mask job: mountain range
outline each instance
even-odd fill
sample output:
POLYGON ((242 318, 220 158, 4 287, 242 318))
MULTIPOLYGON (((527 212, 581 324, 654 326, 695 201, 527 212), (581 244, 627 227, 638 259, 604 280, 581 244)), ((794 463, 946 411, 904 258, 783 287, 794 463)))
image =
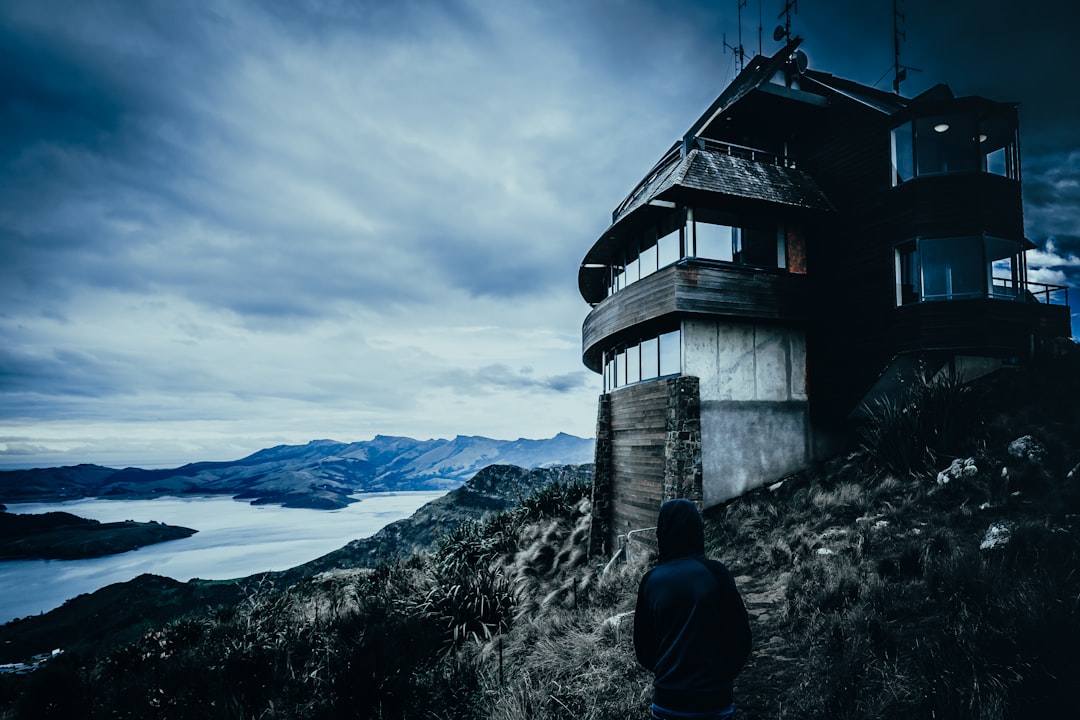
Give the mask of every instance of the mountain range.
POLYGON ((143 497, 191 494, 227 494, 253 503, 324 509, 340 508, 353 502, 353 495, 372 492, 447 489, 461 486, 483 468, 495 464, 532 468, 589 463, 593 460, 594 440, 560 433, 549 439, 496 440, 477 436, 422 440, 379 435, 369 441, 347 443, 318 439, 303 445, 282 445, 262 450, 232 462, 198 462, 171 469, 112 468, 90 465, 0 472, 0 503, 56 501, 88 497, 143 497))

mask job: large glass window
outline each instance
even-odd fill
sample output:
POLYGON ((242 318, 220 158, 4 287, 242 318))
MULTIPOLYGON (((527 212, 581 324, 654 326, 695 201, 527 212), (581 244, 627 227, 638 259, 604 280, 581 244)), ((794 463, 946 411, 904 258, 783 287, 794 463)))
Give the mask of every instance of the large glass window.
POLYGON ((662 237, 657 241, 658 264, 658 268, 663 268, 678 261, 682 255, 680 244, 680 229, 675 229, 662 237))
POLYGON ((681 332, 676 330, 659 336, 658 340, 659 348, 659 376, 667 376, 681 373, 681 332))
POLYGON ((642 379, 646 379, 659 377, 660 373, 659 356, 659 338, 651 338, 642 341, 640 345, 641 365, 641 375, 642 379))
POLYGON ((978 140, 981 159, 981 169, 986 172, 1012 178, 1019 179, 1019 162, 1016 124, 1006 115, 997 115, 984 118, 979 125, 978 140))
POLYGON ((983 257, 981 236, 923 239, 920 244, 923 287, 923 299, 928 300, 961 298, 985 295, 987 291, 987 269, 983 257))
POLYGON ((972 172, 986 172, 1019 180, 1019 159, 1015 115, 1008 111, 1002 111, 995 114, 980 114, 975 112, 948 114, 918 118, 892 129, 892 184, 898 185, 919 176, 972 172))
POLYGON ((630 384, 681 373, 681 335, 679 329, 656 336, 647 338, 635 343, 614 349, 604 354, 603 380, 605 393, 630 384))
POLYGON ((966 172, 974 172, 978 169, 975 139, 976 135, 975 118, 971 115, 951 115, 919 119, 915 121, 915 146, 916 174, 920 176, 935 174, 966 172))
POLYGON ((658 269, 657 262, 657 245, 653 244, 648 247, 641 250, 639 258, 640 266, 640 273, 642 278, 654 273, 658 269))
POLYGON ((912 131, 912 124, 908 122, 896 128, 892 132, 893 170, 893 184, 897 185, 914 177, 914 149, 912 131))
POLYGON ((775 222, 742 220, 734 215, 706 209, 694 209, 683 214, 674 214, 671 219, 650 228, 624 251, 623 262, 612 266, 608 294, 613 294, 687 256, 766 268, 785 268, 787 264, 787 226, 775 222), (675 221, 681 224, 672 227, 675 221))
POLYGON ((783 234, 778 232, 776 224, 772 223, 751 225, 742 228, 740 245, 735 261, 744 264, 762 267, 782 267, 783 263, 778 261, 783 250, 783 234))
POLYGON ((707 222, 698 221, 694 223, 695 253, 696 257, 731 262, 733 258, 733 250, 738 234, 738 229, 727 225, 715 224, 707 222))
POLYGON ((641 381, 640 345, 634 345, 627 348, 625 352, 626 356, 626 380, 627 384, 635 383, 641 381))
POLYGON ((1004 299, 1020 299, 1024 282, 1021 259, 1022 245, 1019 241, 990 236, 975 235, 943 238, 922 238, 896 246, 897 304, 902 305, 920 302, 985 297, 1004 299))

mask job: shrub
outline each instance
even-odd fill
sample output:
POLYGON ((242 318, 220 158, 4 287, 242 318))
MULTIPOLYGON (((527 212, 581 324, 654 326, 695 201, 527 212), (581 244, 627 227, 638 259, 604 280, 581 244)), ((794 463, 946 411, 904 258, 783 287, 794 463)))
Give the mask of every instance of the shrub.
POLYGON ((887 396, 876 399, 867 407, 868 417, 859 429, 859 450, 882 469, 905 477, 923 475, 932 471, 942 458, 959 455, 974 449, 979 435, 974 405, 971 401, 971 390, 957 374, 946 372, 929 379, 919 371, 908 382, 897 398, 887 396))

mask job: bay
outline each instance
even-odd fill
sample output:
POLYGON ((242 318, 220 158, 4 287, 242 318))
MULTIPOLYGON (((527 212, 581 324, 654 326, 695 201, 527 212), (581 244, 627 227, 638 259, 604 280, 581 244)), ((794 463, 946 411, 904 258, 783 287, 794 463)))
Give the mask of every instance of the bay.
POLYGON ((224 496, 162 497, 150 499, 110 500, 91 498, 58 503, 8 504, 8 513, 38 513, 61 511, 104 522, 131 520, 147 522, 152 520, 199 530, 190 537, 151 545, 121 554, 78 560, 21 560, 0 562, 0 623, 49 611, 75 596, 149 573, 186 581, 196 578, 215 580, 243 577, 261 572, 289 569, 338 549, 353 539, 368 537, 391 522, 410 516, 415 510, 447 491, 418 491, 357 495, 359 501, 337 510, 310 510, 267 505, 256 506, 224 496))

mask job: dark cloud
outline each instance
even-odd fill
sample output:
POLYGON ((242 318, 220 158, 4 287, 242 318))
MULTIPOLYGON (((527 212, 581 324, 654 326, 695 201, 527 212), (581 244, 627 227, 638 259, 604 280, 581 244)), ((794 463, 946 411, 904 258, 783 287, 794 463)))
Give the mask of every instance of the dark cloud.
POLYGON ((515 370, 503 364, 491 364, 472 370, 453 370, 439 375, 440 383, 451 388, 460 393, 472 393, 478 391, 496 393, 511 391, 529 393, 537 390, 556 393, 568 393, 589 385, 592 382, 588 372, 583 371, 543 377, 535 377, 531 368, 526 367, 515 370))
MULTIPOLYGON (((56 418, 72 422, 67 435, 98 434, 102 417, 141 423, 204 418, 309 432, 309 437, 388 432, 446 435, 487 432, 506 409, 539 430, 514 429, 512 434, 590 433, 597 378, 580 368, 577 332, 588 307, 576 296, 576 264, 609 221, 612 208, 735 75, 736 2, 613 0, 506 3, 447 0, 236 0, 188 4, 166 2, 10 0, 0 7, 0 401, 6 416, 43 424, 1 429, 0 453, 48 445, 43 428, 56 418), (459 413, 426 406, 449 394, 459 413)), ((903 62, 916 68, 902 88, 908 96, 945 81, 957 92, 1021 103, 1027 235, 1039 246, 1034 271, 1075 284, 1080 176, 1080 97, 1071 89, 1067 59, 1080 6, 1046 0, 945 3, 900 0, 907 17, 903 62)), ((892 61, 892 3, 822 0, 803 4, 792 23, 814 68, 888 89, 892 61)), ((762 51, 772 54, 779 3, 761 3, 762 51)), ((758 52, 758 7, 752 2, 743 12, 743 43, 751 54, 758 52)))

